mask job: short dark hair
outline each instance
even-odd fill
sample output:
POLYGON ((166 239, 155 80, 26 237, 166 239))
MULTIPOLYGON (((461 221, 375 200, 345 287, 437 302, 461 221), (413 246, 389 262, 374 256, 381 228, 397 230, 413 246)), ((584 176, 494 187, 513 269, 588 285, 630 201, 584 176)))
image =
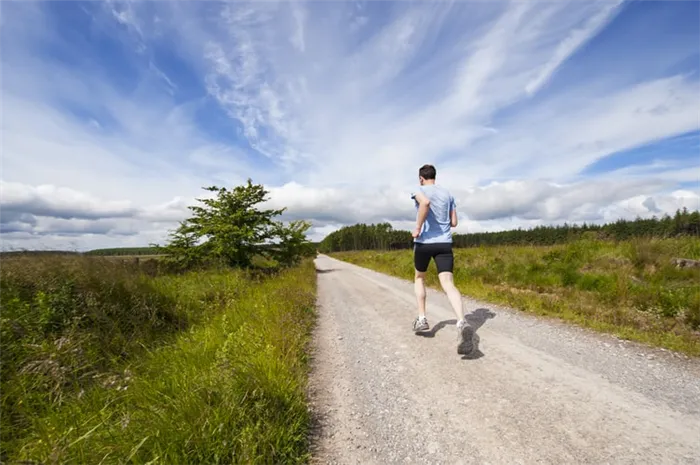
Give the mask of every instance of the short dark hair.
POLYGON ((419 176, 422 177, 427 180, 434 180, 436 177, 436 170, 434 166, 429 164, 424 164, 419 170, 419 176))

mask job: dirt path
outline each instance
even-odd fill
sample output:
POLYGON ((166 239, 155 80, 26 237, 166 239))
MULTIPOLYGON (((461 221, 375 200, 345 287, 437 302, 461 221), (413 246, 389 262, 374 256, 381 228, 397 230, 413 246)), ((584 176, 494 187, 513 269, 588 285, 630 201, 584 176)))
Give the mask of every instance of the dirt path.
POLYGON ((471 324, 477 327, 478 348, 469 358, 457 355, 455 320, 445 297, 433 290, 428 292, 428 318, 433 330, 421 337, 410 330, 416 307, 411 283, 322 256, 317 259, 320 311, 311 382, 312 409, 319 420, 313 447, 315 463, 388 464, 392 463, 469 464, 700 464, 700 363, 665 351, 647 349, 620 340, 466 299, 464 303, 471 324))

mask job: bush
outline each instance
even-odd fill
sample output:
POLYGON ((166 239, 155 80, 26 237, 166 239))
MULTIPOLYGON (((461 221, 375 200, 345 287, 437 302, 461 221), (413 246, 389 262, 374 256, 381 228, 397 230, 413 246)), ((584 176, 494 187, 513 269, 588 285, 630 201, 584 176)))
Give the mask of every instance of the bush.
POLYGON ((639 270, 643 270, 646 266, 658 264, 660 258, 663 254, 661 243, 654 241, 634 240, 630 242, 627 254, 633 265, 639 270))
POLYGON ((198 283, 205 292, 187 299, 182 286, 173 285, 175 278, 163 277, 156 280, 144 274, 131 264, 102 258, 65 255, 28 255, 4 259, 0 274, 0 301, 2 308, 0 327, 2 418, 1 428, 3 459, 6 446, 14 440, 38 417, 96 384, 111 382, 128 375, 114 371, 120 364, 172 335, 185 329, 205 316, 207 308, 200 305, 213 299, 202 283, 198 283))
POLYGON ((314 315, 316 277, 314 264, 309 260, 298 267, 290 268, 269 277, 254 276, 249 273, 211 270, 153 279, 154 292, 171 296, 178 304, 191 308, 191 324, 188 330, 112 369, 78 394, 64 397, 62 402, 49 403, 40 389, 36 389, 36 407, 24 425, 10 424, 3 404, 3 429, 20 428, 12 442, 3 437, 3 463, 148 463, 155 464, 306 463, 308 459, 308 432, 310 421, 305 395, 305 386, 308 370, 307 347, 314 315), (209 316, 195 321, 197 314, 209 316))
POLYGON ((570 263, 564 263, 557 267, 557 270, 560 276, 561 282, 563 286, 567 287, 571 287, 575 286, 580 279, 581 275, 575 265, 570 263))
POLYGON ((700 332, 700 292, 696 291, 691 293, 687 309, 685 311, 684 319, 685 323, 689 325, 693 329, 700 332))
POLYGON ((577 283, 578 288, 582 290, 604 294, 612 294, 616 292, 616 285, 617 281, 614 276, 598 274, 593 274, 585 273, 580 276, 577 283))

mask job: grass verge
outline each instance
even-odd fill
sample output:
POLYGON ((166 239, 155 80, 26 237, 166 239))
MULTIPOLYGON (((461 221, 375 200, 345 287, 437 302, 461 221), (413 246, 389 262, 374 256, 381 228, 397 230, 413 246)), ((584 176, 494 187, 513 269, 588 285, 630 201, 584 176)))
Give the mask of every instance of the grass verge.
POLYGON ((298 463, 307 461, 307 435, 309 420, 305 398, 307 370, 306 348, 314 315, 316 277, 313 263, 309 259, 298 267, 267 277, 228 271, 200 271, 177 276, 149 277, 126 265, 92 258, 54 258, 46 259, 22 258, 23 262, 2 262, 2 462, 12 463, 24 460, 47 464, 62 463, 166 464, 205 463, 298 463))
MULTIPOLYGON (((671 261, 675 258, 700 259, 700 241, 696 238, 636 240, 620 242, 581 240, 566 245, 533 247, 523 246, 503 246, 455 249, 455 283, 465 295, 499 304, 506 305, 539 315, 560 318, 592 329, 694 356, 700 355, 700 269, 676 268, 671 261)), ((389 252, 362 251, 329 254, 335 258, 412 281, 414 272, 411 251, 393 251, 389 252)), ((439 287, 434 265, 429 270, 427 282, 431 287, 439 287)))

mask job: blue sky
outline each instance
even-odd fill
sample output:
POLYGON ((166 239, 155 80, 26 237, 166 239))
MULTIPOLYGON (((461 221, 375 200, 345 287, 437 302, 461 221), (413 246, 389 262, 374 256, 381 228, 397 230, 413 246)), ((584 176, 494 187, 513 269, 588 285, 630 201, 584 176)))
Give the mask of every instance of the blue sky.
POLYGON ((615 1, 519 2, 391 2, 123 2, 91 1, 3 2, 0 17, 2 81, 2 247, 78 248, 139 245, 162 241, 206 185, 237 185, 249 177, 271 190, 270 206, 288 206, 286 217, 312 220, 314 240, 343 225, 390 220, 396 227, 410 228, 415 213, 408 195, 415 186, 418 166, 432 162, 438 167, 438 181, 454 191, 461 216, 460 233, 578 221, 599 222, 671 212, 680 207, 700 208, 700 3, 691 1, 615 1))

